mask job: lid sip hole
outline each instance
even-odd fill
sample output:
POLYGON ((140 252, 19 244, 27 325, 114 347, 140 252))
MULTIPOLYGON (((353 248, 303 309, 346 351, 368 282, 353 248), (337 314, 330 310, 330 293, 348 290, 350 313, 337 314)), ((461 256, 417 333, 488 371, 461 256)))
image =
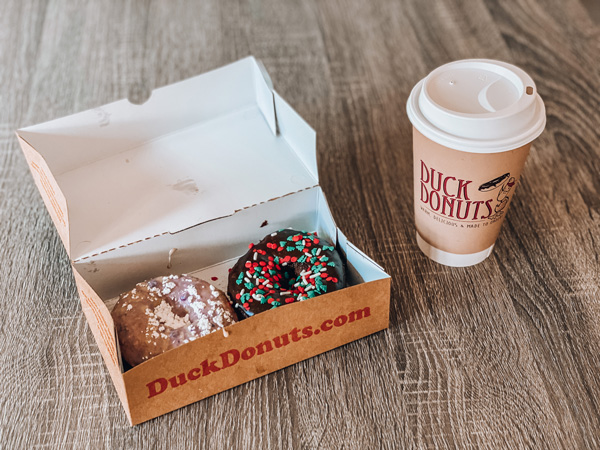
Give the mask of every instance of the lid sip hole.
POLYGON ((526 89, 526 94, 528 95, 532 95, 533 93, 533 87, 529 86, 527 86, 526 89))

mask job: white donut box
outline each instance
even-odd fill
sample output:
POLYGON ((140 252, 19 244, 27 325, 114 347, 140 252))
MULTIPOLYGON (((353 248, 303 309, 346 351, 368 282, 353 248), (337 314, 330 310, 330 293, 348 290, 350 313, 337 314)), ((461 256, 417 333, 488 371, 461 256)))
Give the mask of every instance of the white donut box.
POLYGON ((17 135, 36 184, 70 258, 83 310, 131 425, 135 425, 389 327, 390 277, 381 267, 350 243, 336 226, 318 181, 315 131, 273 90, 269 77, 259 62, 251 56, 213 71, 153 91, 149 99, 141 106, 122 100, 56 120, 18 130, 17 135), (156 276, 187 273, 201 277, 226 292, 228 270, 249 246, 269 233, 287 227, 315 232, 336 245, 346 258, 349 287, 262 313, 186 344, 124 371, 110 310, 121 292, 131 290, 137 283, 156 276))

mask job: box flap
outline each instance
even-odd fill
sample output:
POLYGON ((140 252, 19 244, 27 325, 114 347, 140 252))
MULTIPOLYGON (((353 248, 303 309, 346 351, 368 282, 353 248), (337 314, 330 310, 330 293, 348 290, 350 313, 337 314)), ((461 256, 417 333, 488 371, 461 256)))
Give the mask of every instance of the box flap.
POLYGON ((165 233, 173 233, 318 184, 315 131, 271 89, 269 77, 253 57, 249 57, 219 69, 153 91, 149 100, 142 105, 136 105, 124 100, 24 129, 17 132, 45 161, 67 203, 69 255, 75 260, 165 233))
POLYGON ((355 269, 360 275, 363 281, 367 282, 390 277, 381 266, 350 242, 341 230, 337 227, 337 235, 338 243, 343 252, 350 260, 350 255, 352 255, 352 263, 355 269))

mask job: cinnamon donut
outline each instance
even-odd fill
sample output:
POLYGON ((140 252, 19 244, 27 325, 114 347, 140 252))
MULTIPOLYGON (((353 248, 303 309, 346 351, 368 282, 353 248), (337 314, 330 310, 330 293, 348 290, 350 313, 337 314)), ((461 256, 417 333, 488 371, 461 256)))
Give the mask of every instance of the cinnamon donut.
POLYGON ((206 281, 187 275, 171 275, 159 277, 137 284, 134 289, 121 295, 111 314, 115 323, 123 359, 133 367, 155 356, 236 322, 234 312, 225 294, 206 281))
POLYGON ((250 243, 248 252, 240 258, 229 273, 228 286, 228 293, 240 318, 245 318, 269 309, 310 298, 345 287, 345 272, 341 258, 333 245, 318 237, 316 233, 284 229, 267 236, 256 245, 250 243))

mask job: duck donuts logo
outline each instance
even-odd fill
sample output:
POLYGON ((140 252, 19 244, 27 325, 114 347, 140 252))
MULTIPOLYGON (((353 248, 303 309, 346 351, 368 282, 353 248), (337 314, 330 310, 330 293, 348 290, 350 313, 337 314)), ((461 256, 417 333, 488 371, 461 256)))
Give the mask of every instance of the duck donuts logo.
POLYGON ((481 200, 472 198, 473 180, 464 179, 445 174, 428 165, 421 159, 420 182, 420 201, 426 209, 440 216, 457 221, 495 221, 502 216, 510 198, 509 194, 516 182, 515 178, 506 173, 479 186, 478 192, 490 193, 490 198, 481 200))
POLYGON ((288 332, 242 349, 232 348, 222 353, 215 359, 205 359, 192 369, 185 372, 155 379, 146 385, 149 399, 163 393, 169 389, 176 389, 189 381, 191 382, 236 365, 270 352, 274 352, 288 345, 293 345, 298 342, 327 332, 334 333, 336 328, 351 326, 359 321, 366 320, 371 316, 371 308, 367 306, 360 309, 325 320, 319 325, 315 326, 295 327, 288 332))

